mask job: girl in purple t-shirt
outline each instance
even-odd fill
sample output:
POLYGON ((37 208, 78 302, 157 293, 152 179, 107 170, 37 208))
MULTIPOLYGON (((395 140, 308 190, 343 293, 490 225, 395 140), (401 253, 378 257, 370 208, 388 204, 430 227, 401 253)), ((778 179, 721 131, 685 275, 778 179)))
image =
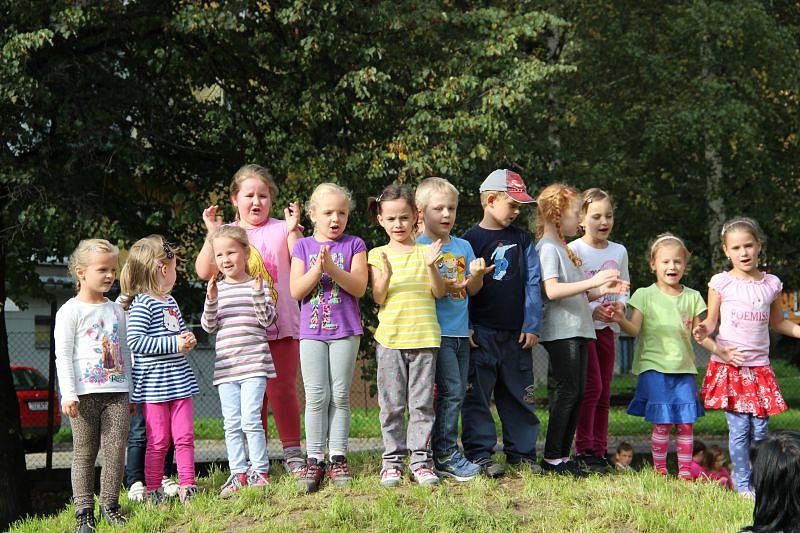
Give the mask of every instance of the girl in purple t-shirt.
POLYGON ((307 465, 298 482, 301 489, 310 492, 318 491, 326 472, 336 486, 342 487, 352 480, 346 460, 350 419, 350 388, 362 330, 358 299, 365 294, 368 278, 366 247, 361 238, 343 234, 349 215, 351 199, 350 192, 332 183, 323 183, 316 187, 308 203, 307 212, 314 225, 314 235, 297 241, 292 254, 290 289, 293 298, 301 301, 300 324, 300 360, 306 400, 305 420, 307 449, 307 465), (330 462, 325 462, 326 444, 330 462))
POLYGON ((768 417, 785 411, 787 407, 779 388, 769 362, 769 327, 784 335, 800 337, 800 326, 784 319, 780 298, 783 283, 775 276, 758 270, 758 259, 763 240, 758 224, 750 218, 736 218, 724 224, 721 235, 723 251, 731 262, 733 269, 713 276, 709 283, 707 318, 695 328, 693 335, 700 342, 716 329, 718 317, 721 322, 702 387, 702 395, 706 409, 725 409, 729 430, 729 450, 733 465, 737 492, 751 496, 749 454, 750 443, 762 440, 767 434, 768 417))

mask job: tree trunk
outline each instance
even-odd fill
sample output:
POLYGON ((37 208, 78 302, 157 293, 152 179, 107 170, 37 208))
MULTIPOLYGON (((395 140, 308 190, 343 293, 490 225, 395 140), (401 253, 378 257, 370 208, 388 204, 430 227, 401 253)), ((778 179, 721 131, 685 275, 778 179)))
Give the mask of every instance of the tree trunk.
POLYGON ((0 238, 0 466, 0 526, 0 530, 7 530, 10 524, 27 513, 30 508, 30 497, 27 479, 25 456, 20 429, 19 407, 13 383, 10 367, 10 358, 8 346, 8 337, 5 320, 5 302, 6 242, 0 238))
MULTIPOLYGON (((548 139, 552 149, 552 156, 549 163, 549 170, 554 173, 561 164, 561 141, 559 128, 564 117, 560 116, 563 111, 558 100, 557 91, 555 84, 551 83, 548 92, 548 102, 552 111, 551 116, 548 126, 548 139)), ((560 61, 560 57, 566 36, 566 29, 556 26, 550 26, 548 29, 546 42, 548 51, 547 60, 548 64, 556 64, 560 61)))
POLYGON ((725 220, 724 205, 721 192, 723 173, 723 166, 719 152, 710 141, 706 141, 704 156, 710 168, 706 182, 706 192, 709 211, 708 229, 709 236, 711 271, 716 271, 720 269, 724 258, 720 238, 720 233, 725 220))

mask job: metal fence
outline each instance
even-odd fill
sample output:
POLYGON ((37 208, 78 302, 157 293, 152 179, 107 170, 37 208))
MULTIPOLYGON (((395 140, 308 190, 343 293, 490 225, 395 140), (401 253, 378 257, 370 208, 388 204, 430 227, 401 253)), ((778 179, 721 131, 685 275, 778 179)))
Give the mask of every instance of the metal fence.
MULTIPOLYGON (((47 431, 48 395, 50 360, 49 337, 40 333, 9 333, 9 349, 28 452, 27 461, 29 469, 45 468, 48 464, 46 444, 50 436, 47 431)), ((201 462, 226 461, 221 411, 217 391, 212 385, 214 355, 213 338, 201 344, 187 355, 200 386, 200 394, 194 398, 196 445, 196 461, 201 462)), ((631 338, 622 337, 617 346, 616 374, 613 379, 609 431, 609 445, 613 447, 622 440, 641 445, 647 440, 651 427, 640 418, 627 415, 625 409, 635 389, 636 378, 629 373, 635 344, 631 338)), ((369 394, 373 376, 362 379, 361 365, 357 363, 351 391, 352 420, 351 425, 351 450, 379 452, 382 448, 377 399, 369 394)), ((773 358, 773 367, 790 409, 786 413, 773 417, 770 422, 771 429, 800 429, 800 373, 796 367, 780 358, 773 358)), ((71 433, 68 418, 58 415, 59 406, 57 402, 53 407, 55 419, 51 468, 68 468, 71 463, 71 433)), ((538 347, 532 351, 537 400, 537 412, 542 422, 540 440, 544 438, 547 421, 547 353, 538 347)), ((695 434, 700 438, 721 441, 728 435, 723 412, 714 411, 699 420, 695 427, 695 434)), ((274 459, 283 453, 274 423, 269 424, 269 453, 274 459)), ((708 354, 697 347, 698 384, 708 361, 708 354)), ((302 381, 298 375, 297 391, 301 409, 304 405, 302 381)))

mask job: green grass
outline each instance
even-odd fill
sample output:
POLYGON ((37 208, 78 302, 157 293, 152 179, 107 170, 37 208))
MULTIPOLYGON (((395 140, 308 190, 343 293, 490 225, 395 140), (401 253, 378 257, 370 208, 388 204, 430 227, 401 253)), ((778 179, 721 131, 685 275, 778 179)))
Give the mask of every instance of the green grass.
MULTIPOLYGON (((187 510, 175 503, 164 509, 121 501, 131 520, 125 531, 299 531, 313 529, 332 531, 366 530, 371 531, 582 531, 591 532, 615 531, 682 532, 735 531, 750 523, 753 503, 708 483, 691 483, 659 477, 652 470, 626 475, 617 475, 579 480, 534 475, 522 470, 510 470, 507 476, 499 480, 480 478, 465 484, 445 483, 436 489, 424 489, 406 480, 397 490, 379 488, 379 457, 353 453, 351 463, 356 479, 349 489, 337 489, 328 485, 314 495, 299 494, 290 476, 275 474, 267 491, 249 489, 229 500, 219 500, 216 495, 227 474, 217 469, 198 481, 205 491, 187 510)), ((68 531, 74 527, 73 510, 70 506, 55 516, 21 521, 10 529, 14 532, 68 531)), ((98 531, 112 531, 102 522, 98 531)))

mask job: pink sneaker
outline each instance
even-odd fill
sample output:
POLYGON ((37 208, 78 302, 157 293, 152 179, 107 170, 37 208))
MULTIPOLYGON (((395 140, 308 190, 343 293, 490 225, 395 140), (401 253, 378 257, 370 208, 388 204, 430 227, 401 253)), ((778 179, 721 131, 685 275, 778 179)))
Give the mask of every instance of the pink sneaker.
POLYGON ((249 486, 256 487, 264 487, 269 485, 270 481, 268 472, 253 472, 255 471, 249 473, 249 476, 247 482, 249 486))
POLYGON ((396 467, 390 467, 384 468, 381 472, 381 477, 380 486, 387 488, 394 488, 400 485, 402 476, 402 472, 400 468, 396 467))
POLYGON ((248 485, 247 473, 239 473, 237 474, 231 474, 225 483, 221 488, 219 498, 226 499, 231 497, 240 490, 248 485))
POLYGON ((438 477, 432 469, 428 467, 419 467, 412 471, 412 477, 422 486, 430 486, 437 485, 441 482, 438 477))

